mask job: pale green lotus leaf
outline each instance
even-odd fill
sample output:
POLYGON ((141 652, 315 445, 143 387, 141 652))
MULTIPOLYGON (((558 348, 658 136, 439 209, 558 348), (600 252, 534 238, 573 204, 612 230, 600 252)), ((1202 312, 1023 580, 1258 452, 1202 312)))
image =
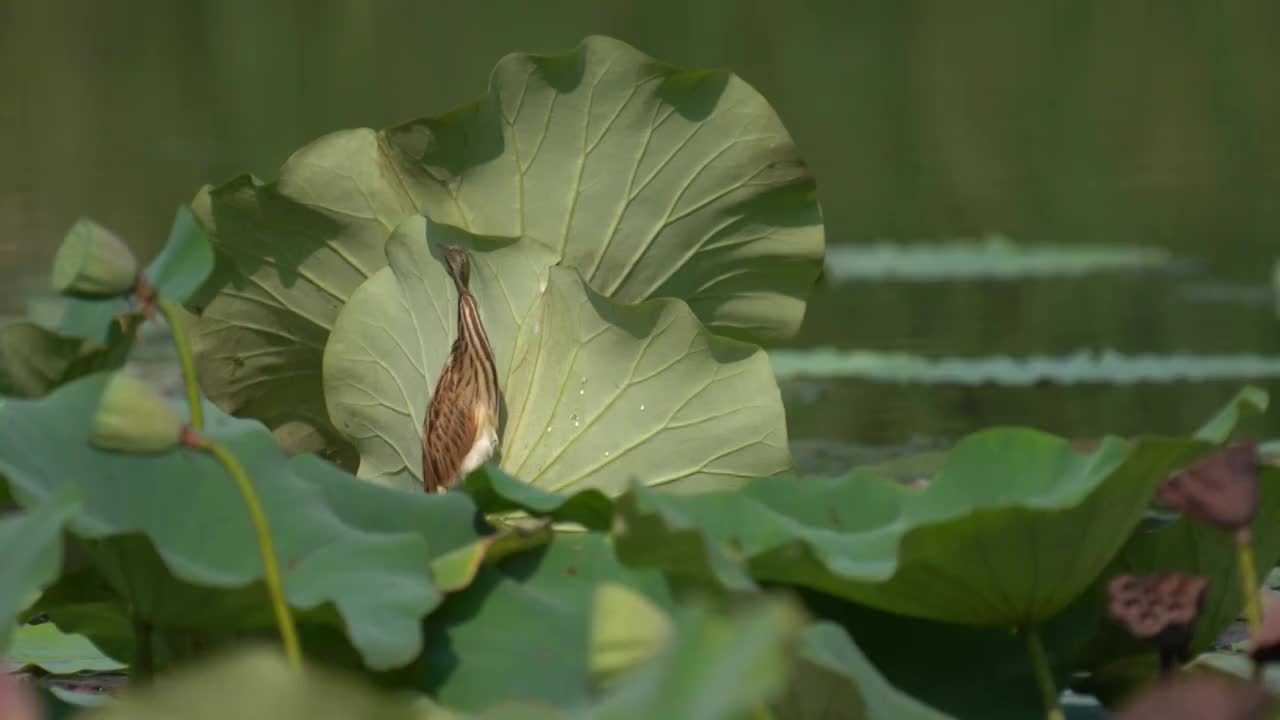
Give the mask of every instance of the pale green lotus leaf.
POLYGON ((517 237, 545 246, 557 261, 577 269, 596 292, 627 303, 662 297, 685 299, 697 317, 719 334, 755 340, 786 338, 799 329, 806 297, 820 269, 825 237, 813 178, 776 113, 756 90, 728 72, 683 69, 664 64, 617 40, 591 36, 572 52, 556 56, 513 54, 498 62, 483 99, 440 116, 416 120, 384 131, 344 129, 295 151, 272 184, 246 176, 202 192, 194 204, 217 252, 217 271, 192 306, 203 314, 195 337, 206 394, 227 411, 264 420, 272 428, 289 422, 306 423, 333 439, 320 376, 324 345, 341 308, 360 284, 386 264, 384 245, 394 228, 419 212, 479 235, 517 237))
POLYGON ((51 673, 66 675, 87 671, 100 672, 125 669, 126 665, 106 655, 88 638, 79 634, 62 632, 52 621, 38 624, 23 626, 17 629, 11 646, 6 653, 8 660, 21 668, 33 666, 51 673))
POLYGON ((499 467, 530 484, 552 491, 596 488, 617 495, 634 478, 647 485, 677 484, 683 491, 737 485, 742 478, 773 475, 790 467, 783 407, 766 355, 757 347, 710 334, 681 300, 655 300, 635 305, 619 304, 592 291, 570 268, 547 267, 551 259, 542 245, 469 237, 459 230, 413 218, 399 228, 387 245, 391 264, 359 289, 341 313, 325 353, 324 372, 329 414, 338 428, 349 437, 362 455, 359 476, 408 488, 421 486, 422 425, 430 396, 455 334, 456 292, 438 256, 441 243, 468 247, 473 258, 472 286, 493 351, 502 396, 499 467))

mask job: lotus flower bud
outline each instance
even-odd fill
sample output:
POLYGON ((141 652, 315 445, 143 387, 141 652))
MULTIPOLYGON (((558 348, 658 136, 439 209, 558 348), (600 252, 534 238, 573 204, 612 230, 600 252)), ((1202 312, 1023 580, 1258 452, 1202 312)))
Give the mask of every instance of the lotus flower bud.
POLYGON ((593 598, 588 665, 592 675, 602 679, 619 674, 650 658, 658 652, 671 634, 671 622, 667 615, 645 596, 621 584, 609 582, 601 584, 596 590, 593 598))
POLYGON ((1173 626, 1190 627, 1200 612, 1207 581, 1204 577, 1180 573, 1141 575, 1119 575, 1109 582, 1109 611, 1112 617, 1125 626, 1134 637, 1141 638, 1155 637, 1173 626))
POLYGON ((108 382, 101 397, 93 422, 91 436, 93 444, 103 449, 134 453, 159 453, 177 447, 185 423, 172 404, 146 383, 122 372, 117 372, 108 382))
POLYGON ((113 233, 88 219, 81 219, 72 228, 63 241, 54 260, 51 278, 53 289, 65 293, 108 297, 124 295, 134 287, 139 272, 137 262, 129 247, 113 233))

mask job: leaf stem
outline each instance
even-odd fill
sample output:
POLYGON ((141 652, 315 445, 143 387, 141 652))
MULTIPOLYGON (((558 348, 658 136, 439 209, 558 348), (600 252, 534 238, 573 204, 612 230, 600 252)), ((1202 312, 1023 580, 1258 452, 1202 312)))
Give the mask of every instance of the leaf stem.
POLYGON ((1023 636, 1029 657, 1041 697, 1047 720, 1064 720, 1064 715, 1059 702, 1059 693, 1056 687, 1043 645, 1035 628, 1030 626, 1020 627, 1018 632, 1023 636))
POLYGON ((1247 623, 1250 636, 1255 637, 1261 628, 1262 618, 1259 597, 1259 585, 1250 531, 1246 526, 1235 533, 1235 541, 1237 553, 1237 561, 1244 599, 1247 623))
POLYGON ((198 382, 185 321, 178 307, 162 296, 156 296, 154 302, 156 307, 164 317, 169 326, 178 354, 189 407, 190 418, 189 425, 196 430, 203 430, 203 410, 198 382))
POLYGON ((285 598, 274 546, 265 512, 249 478, 238 458, 226 446, 192 431, 188 445, 208 452, 221 464, 234 481, 242 496, 255 530, 264 568, 265 580, 286 655, 291 665, 296 669, 301 669, 302 657, 295 622, 285 598))

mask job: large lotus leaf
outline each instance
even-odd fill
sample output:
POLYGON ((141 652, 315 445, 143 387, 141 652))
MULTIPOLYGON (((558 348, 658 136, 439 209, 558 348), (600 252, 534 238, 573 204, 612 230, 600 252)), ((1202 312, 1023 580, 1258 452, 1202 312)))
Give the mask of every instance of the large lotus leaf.
POLYGON ((421 485, 422 427, 428 400, 455 334, 457 294, 438 257, 440 243, 467 246, 475 259, 471 281, 493 350, 502 395, 500 467, 533 485, 552 490, 592 487, 616 494, 633 478, 650 485, 674 483, 687 490, 737 483, 740 478, 775 474, 789 467, 783 406, 765 354, 754 346, 710 334, 681 300, 654 300, 636 305, 617 304, 588 288, 573 270, 548 266, 551 258, 542 246, 471 237, 460 231, 413 218, 400 227, 388 243, 389 266, 360 287, 340 315, 325 352, 324 373, 330 417, 361 453, 360 476, 409 488, 421 485))
POLYGON ((78 499, 74 491, 68 490, 51 496, 27 512, 8 513, 0 516, 0 554, 5 560, 0 566, 0 652, 8 648, 17 615, 30 605, 44 585, 55 579, 62 565, 62 532, 69 517, 75 512, 78 499))
POLYGON ((1147 439, 1131 445, 1111 437, 1088 455, 1074 450, 1068 441, 1032 430, 1000 429, 978 432, 958 442, 926 489, 919 492, 862 471, 834 480, 763 479, 736 491, 686 497, 638 487, 617 501, 622 520, 616 541, 623 561, 662 567, 675 574, 713 579, 727 587, 746 590, 747 574, 757 579, 806 586, 886 610, 935 620, 984 625, 1035 625, 1058 613, 1091 584, 1127 539, 1148 505, 1156 482, 1210 448, 1204 443, 1170 439, 1147 439))
POLYGON ((204 309, 198 337, 202 381, 213 400, 233 412, 259 417, 273 426, 292 420, 327 426, 319 377, 322 348, 341 307, 359 284, 385 264, 383 244, 394 227, 418 212, 481 235, 534 238, 583 275, 597 292, 629 303, 655 297, 680 297, 717 333, 754 339, 788 337, 801 322, 807 294, 819 270, 824 241, 814 182, 782 124, 762 96, 735 75, 666 66, 615 40, 593 36, 564 56, 510 55, 496 66, 485 98, 455 111, 382 131, 360 129, 335 132, 295 152, 272 184, 242 177, 202 193, 195 205, 218 250, 218 271, 195 306, 204 309))
POLYGON ((718 333, 755 339, 787 337, 799 327, 807 294, 819 271, 824 240, 813 179, 785 129, 762 95, 728 72, 684 69, 662 64, 618 40, 592 36, 564 56, 509 55, 495 67, 485 99, 444 116, 414 121, 387 131, 386 140, 410 167, 405 185, 431 217, 481 234, 532 237, 550 246, 599 293, 627 303, 663 296, 686 299, 698 317, 718 333))
POLYGON ((477 238, 449 226, 437 225, 415 215, 397 228, 386 245, 390 265, 360 287, 338 317, 324 355, 324 381, 329 415, 340 431, 352 440, 361 456, 360 476, 375 479, 401 478, 403 487, 412 487, 410 476, 421 479, 421 434, 426 405, 439 372, 449 352, 455 332, 457 295, 438 255, 441 245, 466 246, 472 258, 470 286, 477 299, 500 379, 509 376, 515 339, 546 283, 552 255, 541 247, 503 239, 477 238))
POLYGON ((281 169, 279 180, 266 186, 246 176, 201 192, 192 205, 210 235, 216 259, 213 275, 189 305, 201 315, 192 332, 198 374, 205 394, 226 411, 259 419, 273 428, 292 423, 315 430, 329 442, 339 439, 326 416, 320 376, 322 351, 339 310, 359 284, 385 265, 384 243, 392 227, 415 210, 400 192, 388 192, 380 137, 370 129, 334 133, 296 152, 281 169))
MULTIPOLYGON (((168 239, 161 251, 144 270, 144 275, 158 293, 176 303, 186 302, 207 279, 214 266, 213 252, 208 239, 188 207, 182 205, 177 211, 168 239)), ((30 314, 35 322, 60 334, 87 338, 99 343, 108 343, 113 323, 120 317, 133 312, 131 304, 123 298, 97 299, 45 296, 34 301, 30 314)))
MULTIPOLYGON (((9 478, 15 499, 27 506, 66 487, 76 487, 84 502, 68 526, 79 537, 95 539, 94 564, 146 620, 161 624, 190 616, 191 600, 201 591, 201 621, 234 623, 247 593, 256 593, 260 607, 268 609, 260 588, 248 587, 261 579, 262 569, 255 538, 238 492, 217 463, 204 455, 181 449, 155 455, 134 455, 100 451, 89 444, 89 427, 106 378, 97 374, 61 387, 41 401, 6 401, 0 408, 0 470, 9 478)), ((331 472, 305 474, 306 464, 293 465, 262 424, 227 417, 208 406, 206 432, 235 452, 250 473, 270 521, 290 603, 302 609, 332 606, 344 618, 347 635, 371 667, 384 668, 405 664, 421 649, 417 623, 441 598, 431 583, 430 560, 476 539, 472 502, 459 493, 443 497, 407 496, 331 472), (412 507, 418 527, 406 531, 403 519, 387 531, 348 522, 330 506, 384 507, 401 516, 412 507)))

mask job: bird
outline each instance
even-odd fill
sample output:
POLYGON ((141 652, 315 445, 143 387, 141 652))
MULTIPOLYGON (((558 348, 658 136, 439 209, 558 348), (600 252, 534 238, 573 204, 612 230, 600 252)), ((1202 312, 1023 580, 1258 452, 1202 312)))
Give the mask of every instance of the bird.
POLYGON ((493 354, 480 315, 476 299, 469 289, 470 258, 466 250, 455 246, 442 247, 443 263, 457 290, 457 333, 429 401, 422 433, 424 490, 428 493, 444 492, 463 477, 492 458, 499 451, 498 420, 499 390, 493 354))

